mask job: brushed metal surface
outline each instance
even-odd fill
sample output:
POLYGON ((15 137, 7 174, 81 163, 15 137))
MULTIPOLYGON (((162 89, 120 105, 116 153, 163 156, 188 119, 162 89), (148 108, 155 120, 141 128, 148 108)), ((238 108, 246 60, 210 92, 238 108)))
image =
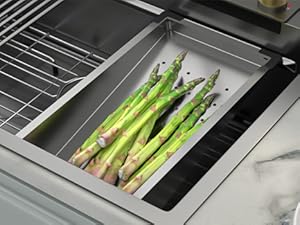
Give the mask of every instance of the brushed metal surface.
MULTIPOLYGON (((6 186, 3 188, 17 198, 12 199, 11 203, 16 202, 15 199, 23 200, 34 208, 36 204, 40 209, 33 208, 37 212, 41 212, 48 217, 56 218, 60 221, 64 221, 63 225, 68 224, 80 225, 101 224, 118 225, 122 224, 127 225, 139 225, 150 224, 145 221, 110 203, 81 188, 40 166, 1 146, 0 147, 0 160, 1 164, 0 177, 1 177, 0 186, 6 186)), ((29 221, 29 223, 19 223, 17 220, 21 218, 8 218, 8 222, 3 225, 15 225, 20 224, 33 225, 32 218, 23 218, 22 222, 29 221)), ((7 216, 16 216, 16 214, 11 215, 11 211, 6 215, 2 216, 0 211, 2 223, 7 216)), ((57 221, 50 220, 52 225, 58 225, 57 221)), ((42 216, 37 213, 36 216, 42 219, 42 216)), ((10 199, 7 195, 2 198, 10 199)), ((25 214, 31 211, 25 210, 25 214)), ((39 221, 39 225, 45 225, 39 221)), ((2 207, 1 199, 0 201, 0 207, 2 207)))
POLYGON ((33 189, 11 176, 0 170, 0 209, 1 223, 7 225, 25 224, 32 225, 52 224, 59 225, 73 224, 74 225, 99 225, 101 224, 79 212, 77 212, 62 204, 57 202, 53 199, 42 194, 33 189))
MULTIPOLYGON (((78 138, 73 138, 73 145, 77 147, 80 143, 103 118, 110 113, 113 105, 119 104, 126 95, 138 85, 133 80, 142 82, 146 78, 136 73, 151 69, 145 62, 153 62, 157 60, 159 49, 154 47, 159 44, 160 37, 166 32, 166 23, 170 21, 175 24, 173 28, 177 31, 195 39, 189 42, 202 47, 195 50, 194 45, 180 42, 180 50, 183 46, 190 46, 191 54, 201 55, 201 49, 203 54, 223 62, 223 69, 230 64, 231 71, 236 69, 248 78, 240 81, 245 84, 217 111, 203 130, 201 134, 187 144, 191 146, 213 126, 228 110, 233 105, 271 68, 278 63, 279 58, 267 56, 261 53, 259 48, 189 20, 177 21, 167 17, 158 24, 153 23, 104 63, 93 73, 93 77, 88 77, 83 87, 82 81, 77 92, 72 94, 77 96, 69 102, 63 97, 55 103, 57 110, 65 105, 66 110, 71 109, 66 115, 62 109, 59 113, 64 122, 55 121, 55 129, 64 129, 64 134, 72 133, 68 126, 78 126, 78 119, 81 112, 97 112, 99 115, 91 115, 86 124, 79 127, 78 138), (109 86, 109 81, 115 79, 116 75, 125 74, 129 75, 103 99, 98 100, 100 85, 109 86), (89 102, 85 99, 95 99, 89 102), (131 75, 131 79, 125 80, 131 75)), ((11 138, 4 144, 14 144, 7 147, 44 167, 99 196, 153 223, 164 224, 172 220, 176 224, 182 224, 195 210, 195 205, 200 205, 214 189, 215 181, 211 181, 207 184, 201 184, 200 191, 202 198, 196 198, 190 208, 189 204, 180 202, 174 209, 167 213, 133 196, 127 194, 98 179, 44 151, 40 148, 18 139, 13 143, 11 138), (24 144, 22 150, 18 148, 24 144)), ((64 144, 65 137, 53 129, 53 133, 46 132, 48 139, 38 138, 51 144, 58 144, 60 140, 64 144), (53 134, 58 136, 53 139, 53 134)), ((37 131, 37 136, 42 134, 35 128, 23 133, 24 137, 31 139, 27 134, 34 134, 33 129, 37 131)), ((227 176, 224 172, 217 176, 218 182, 227 176)), ((175 34, 173 39, 179 41, 182 36, 175 34)), ((165 40, 172 42, 172 34, 165 40)), ((55 111, 48 111, 48 117, 54 113, 55 111)), ((174 45, 174 51, 178 49, 178 45, 174 45)), ((53 154, 57 153, 57 149, 53 148, 53 154)), ((184 198, 189 199, 190 192, 184 198)), ((39 119, 41 123, 46 120, 39 119)), ((162 46, 172 46, 172 44, 162 46)))

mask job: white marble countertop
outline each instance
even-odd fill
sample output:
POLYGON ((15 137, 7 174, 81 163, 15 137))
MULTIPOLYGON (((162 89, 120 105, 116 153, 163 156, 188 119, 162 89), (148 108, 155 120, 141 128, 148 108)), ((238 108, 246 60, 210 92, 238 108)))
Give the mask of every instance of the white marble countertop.
POLYGON ((194 215, 188 223, 192 225, 285 225, 292 225, 291 220, 298 202, 300 202, 300 101, 297 101, 274 127, 232 173, 194 215))

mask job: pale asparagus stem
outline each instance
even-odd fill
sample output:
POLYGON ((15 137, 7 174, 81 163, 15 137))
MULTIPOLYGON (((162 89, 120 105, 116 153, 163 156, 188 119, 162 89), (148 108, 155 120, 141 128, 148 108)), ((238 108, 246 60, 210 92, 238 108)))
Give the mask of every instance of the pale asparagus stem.
POLYGON ((123 189, 123 188, 128 182, 129 181, 124 181, 120 179, 119 178, 117 185, 118 188, 123 189))
POLYGON ((111 166, 107 171, 103 179, 106 182, 110 184, 115 185, 118 178, 118 172, 119 168, 123 165, 125 158, 126 160, 126 155, 127 154, 123 153, 121 155, 116 158, 113 162, 111 166))
POLYGON ((78 154, 72 159, 72 164, 79 167, 85 162, 88 160, 90 160, 99 150, 100 152, 101 147, 95 142, 83 151, 82 151, 78 154))
POLYGON ((147 166, 142 169, 133 177, 131 179, 122 189, 124 191, 132 194, 143 184, 172 156, 177 150, 181 148, 188 139, 201 128, 202 124, 202 123, 196 125, 186 133, 183 135, 172 144, 166 151, 161 154, 155 159, 148 164, 147 166))
MULTIPOLYGON (((192 110, 200 104, 203 99, 202 94, 204 89, 197 93, 193 100, 184 105, 181 109, 168 123, 143 149, 128 161, 125 165, 121 167, 119 174, 119 178, 126 181, 155 151, 170 137, 175 130, 183 121, 189 115, 192 110)), ((208 83, 204 86, 213 85, 208 83)))
MULTIPOLYGON (((125 161, 119 168, 120 169, 122 165, 126 164, 129 160, 143 148, 146 144, 153 130, 155 123, 159 117, 159 114, 156 115, 158 116, 153 117, 139 132, 136 140, 132 147, 128 153, 128 154, 125 161)), ((120 188, 124 187, 126 184, 126 182, 120 179, 119 178, 117 186, 120 188)), ((117 177, 118 175, 118 170, 117 172, 117 177)))
POLYGON ((104 152, 104 149, 103 151, 99 151, 95 157, 91 159, 85 167, 86 168, 82 168, 87 172, 90 173, 91 171, 91 170, 96 163, 98 157, 98 160, 99 158, 100 160, 104 152))
POLYGON ((160 114, 157 114, 147 122, 144 127, 142 127, 138 134, 138 135, 132 147, 129 151, 125 162, 123 163, 126 164, 131 158, 131 157, 138 153, 146 144, 147 143, 156 122, 159 117, 160 114))
MULTIPOLYGON (((110 166, 108 163, 108 161, 111 157, 112 154, 115 154, 115 150, 118 146, 120 150, 122 147, 126 147, 126 144, 131 141, 127 137, 126 141, 128 142, 124 142, 124 138, 121 146, 120 141, 122 140, 122 136, 120 136, 113 144, 104 149, 98 153, 94 160, 92 160, 86 169, 86 171, 95 176, 102 179, 104 176, 107 170, 110 166)), ((136 136, 132 136, 130 137, 134 137, 136 136)))
POLYGON ((116 140, 113 144, 108 147, 103 149, 103 150, 98 152, 96 156, 90 161, 88 165, 85 169, 86 172, 88 172, 94 176, 99 178, 103 178, 99 171, 101 171, 100 170, 104 163, 109 157, 112 152, 112 151, 118 144, 118 140, 116 140))
POLYGON ((120 119, 124 116, 144 98, 148 93, 155 83, 161 78, 157 75, 159 70, 159 63, 153 70, 150 76, 149 81, 145 84, 139 89, 131 96, 126 99, 122 105, 99 126, 78 150, 73 155, 69 161, 73 164, 79 166, 86 161, 92 158, 101 148, 97 149, 94 147, 95 143, 101 134, 110 128, 120 119), (87 144, 91 144, 88 147, 87 144))
POLYGON ((111 166, 108 169, 104 176, 103 180, 108 183, 113 184, 115 184, 118 178, 118 171, 119 169, 123 164, 125 160, 129 150, 132 146, 136 138, 136 136, 132 136, 128 142, 128 143, 119 153, 112 162, 111 166))
POLYGON ((98 142, 101 147, 105 147, 111 144, 122 131, 123 130, 128 128, 128 127, 137 116, 145 111, 151 103, 152 104, 156 99, 156 98, 160 96, 164 89, 167 85, 170 79, 174 76, 175 76, 174 73, 179 73, 177 72, 181 69, 182 63, 187 53, 188 52, 184 52, 177 56, 175 60, 172 64, 168 69, 168 70, 163 73, 161 78, 160 80, 149 94, 136 106, 131 110, 129 114, 125 116, 122 120, 120 120, 110 129, 106 132, 102 134, 100 140, 99 138, 98 142))
MULTIPOLYGON (((189 82, 176 90, 173 91, 168 95, 157 100, 157 102, 151 106, 149 110, 148 110, 137 118, 137 120, 132 123, 128 130, 124 130, 120 139, 117 146, 113 149, 111 154, 110 154, 108 159, 104 161, 104 163, 101 167, 97 173, 101 178, 106 173, 107 169, 111 166, 112 162, 116 156, 120 151, 128 142, 128 137, 131 137, 139 132, 142 127, 152 118, 158 113, 160 114, 162 110, 163 110, 171 104, 178 98, 180 97, 187 92, 191 90, 205 79, 201 78, 193 81, 189 82)), ((113 144, 114 145, 115 141, 113 144)))

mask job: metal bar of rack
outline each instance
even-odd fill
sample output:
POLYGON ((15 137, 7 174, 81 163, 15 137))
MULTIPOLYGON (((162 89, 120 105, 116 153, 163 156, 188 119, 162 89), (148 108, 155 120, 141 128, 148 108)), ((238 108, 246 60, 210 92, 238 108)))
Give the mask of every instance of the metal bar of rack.
POLYGON ((1 13, 0 14, 0 29, 0 127, 7 130, 12 133, 17 133, 26 125, 32 121, 36 116, 40 114, 58 98, 61 96, 66 87, 81 80, 106 60, 90 51, 75 45, 63 39, 63 37, 55 35, 50 31, 38 28, 32 24, 49 11, 61 3, 64 0, 45 0, 41 1, 33 0, 7 0, 0 4, 1 13), (28 116, 28 112, 34 113, 28 116))
MULTIPOLYGON (((11 20, 7 22, 8 26, 3 26, 4 30, 0 30, 0 37, 3 35, 7 35, 7 37, 0 41, 0 46, 2 45, 15 36, 20 32, 25 29, 40 18, 57 6, 63 2, 65 0, 44 0, 42 1, 37 1, 38 5, 34 4, 33 7, 28 7, 29 11, 25 11, 25 14, 24 12, 14 16, 11 20), (22 24, 18 29, 11 32, 12 31, 14 27, 16 27, 21 24, 22 24)), ((18 0, 16 1, 11 1, 14 2, 18 2, 14 4, 16 4, 20 5, 20 3, 26 4, 30 4, 32 2, 29 0, 18 0)), ((0 19, 3 19, 3 17, 7 17, 11 11, 12 10, 8 10, 7 14, 0 17, 0 19)))
POLYGON ((4 8, 5 6, 9 4, 13 1, 15 0, 7 0, 5 1, 4 2, 0 4, 0 9, 4 8))
MULTIPOLYGON (((14 17, 21 13, 27 9, 32 5, 36 3, 39 0, 32 0, 30 3, 25 5, 18 10, 16 11, 5 19, 0 22, 0 27, 4 26, 7 23, 14 18, 16 18, 14 17)), ((5 15, 5 12, 1 12, 4 13, 5 15)), ((0 17, 2 17, 1 14, 0 17)))

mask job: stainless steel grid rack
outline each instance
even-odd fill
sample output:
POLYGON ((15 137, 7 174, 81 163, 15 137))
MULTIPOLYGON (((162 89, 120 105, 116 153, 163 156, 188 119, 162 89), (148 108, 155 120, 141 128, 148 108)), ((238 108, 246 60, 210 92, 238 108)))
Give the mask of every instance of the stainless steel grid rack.
POLYGON ((35 26, 31 26, 32 23, 62 2, 61 0, 55 1, 48 0, 42 1, 38 1, 34 0, 30 1, 22 0, 16 1, 8 0, 0 3, 0 101, 0 128, 4 129, 14 134, 16 134, 62 95, 64 90, 69 86, 81 80, 87 75, 101 64, 105 59, 89 51, 68 42, 62 38, 54 35, 50 31, 45 31, 35 26))

